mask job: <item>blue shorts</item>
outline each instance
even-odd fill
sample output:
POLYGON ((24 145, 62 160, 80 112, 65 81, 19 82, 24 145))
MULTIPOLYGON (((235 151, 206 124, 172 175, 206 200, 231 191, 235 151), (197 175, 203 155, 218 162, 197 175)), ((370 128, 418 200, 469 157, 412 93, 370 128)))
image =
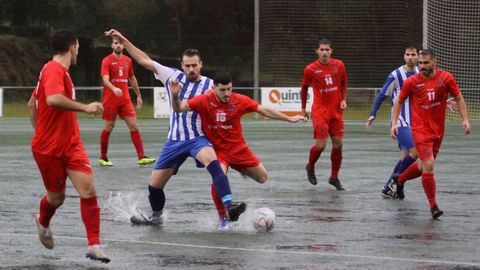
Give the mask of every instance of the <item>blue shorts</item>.
POLYGON ((411 130, 411 127, 398 127, 398 132, 397 139, 398 145, 400 150, 405 151, 410 150, 408 149, 414 148, 413 138, 411 130))
MULTIPOLYGON (((206 147, 213 147, 209 140, 205 136, 201 136, 191 140, 179 141, 167 140, 155 164, 154 169, 155 170, 170 168, 175 169, 174 174, 176 174, 179 168, 189 156, 195 158, 202 149, 206 147)), ((204 167, 199 161, 195 159, 198 167, 204 167)))

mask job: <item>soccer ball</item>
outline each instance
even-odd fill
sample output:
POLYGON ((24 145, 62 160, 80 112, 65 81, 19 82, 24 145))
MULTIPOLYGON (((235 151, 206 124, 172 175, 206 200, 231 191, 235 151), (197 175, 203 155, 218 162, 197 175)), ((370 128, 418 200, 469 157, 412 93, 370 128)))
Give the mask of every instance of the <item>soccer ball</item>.
POLYGON ((276 223, 276 216, 272 209, 265 207, 261 208, 259 208, 255 210, 254 226, 258 231, 262 232, 266 232, 271 231, 274 227, 276 223))

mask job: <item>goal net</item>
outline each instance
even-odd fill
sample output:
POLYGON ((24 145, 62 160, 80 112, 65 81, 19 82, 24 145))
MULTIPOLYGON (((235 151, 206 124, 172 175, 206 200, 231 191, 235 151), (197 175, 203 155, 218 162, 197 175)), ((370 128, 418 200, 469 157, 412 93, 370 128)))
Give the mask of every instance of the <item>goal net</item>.
MULTIPOLYGON (((307 0, 299 1, 277 0, 260 0, 259 8, 259 87, 300 87, 304 67, 318 58, 315 52, 319 38, 325 37, 331 40, 334 52, 332 57, 340 59, 345 63, 349 84, 348 102, 349 112, 345 119, 366 119, 375 96, 390 72, 404 63, 403 58, 404 49, 409 45, 427 46, 437 51, 441 68, 448 70, 456 77, 468 104, 470 119, 480 119, 478 104, 479 100, 480 58, 480 1, 468 0, 463 1, 449 0, 413 0, 383 1, 367 0, 363 1, 351 0, 338 1, 330 0, 307 0)), ((386 100, 379 117, 387 120, 389 105, 386 100)), ((459 117, 455 112, 448 117, 459 117)))
MULTIPOLYGON (((446 0, 440 1, 434 0, 424 1, 424 47, 433 49, 437 55, 439 68, 444 69, 452 73, 455 77, 465 99, 467 104, 470 119, 480 119, 480 28, 480 1, 472 0, 461 1, 451 0, 446 0)), ((447 113, 448 119, 459 119, 459 113, 447 113)))

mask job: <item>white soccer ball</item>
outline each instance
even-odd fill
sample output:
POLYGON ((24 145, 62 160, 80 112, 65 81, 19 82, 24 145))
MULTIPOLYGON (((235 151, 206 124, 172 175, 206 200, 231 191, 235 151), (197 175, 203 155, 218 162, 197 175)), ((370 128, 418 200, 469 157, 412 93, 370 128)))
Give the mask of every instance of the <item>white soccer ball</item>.
POLYGON ((272 209, 271 209, 267 207, 263 207, 255 210, 255 213, 254 226, 258 231, 262 232, 266 232, 270 231, 275 227, 276 221, 276 216, 272 209))

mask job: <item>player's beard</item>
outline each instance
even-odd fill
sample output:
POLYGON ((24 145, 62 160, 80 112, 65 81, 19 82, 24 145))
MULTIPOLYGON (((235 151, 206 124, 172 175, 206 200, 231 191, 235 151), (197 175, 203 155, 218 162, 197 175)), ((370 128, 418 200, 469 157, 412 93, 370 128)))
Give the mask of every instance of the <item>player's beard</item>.
POLYGON ((230 96, 225 96, 221 97, 217 95, 217 98, 220 102, 225 104, 229 102, 230 98, 230 96))
POLYGON ((117 48, 116 49, 115 47, 114 52, 116 55, 121 55, 123 51, 123 49, 117 48))
POLYGON ((198 75, 194 72, 189 72, 187 76, 190 81, 196 81, 198 77, 198 75))
POLYGON ((430 70, 428 69, 423 68, 420 70, 425 77, 430 77, 433 72, 433 70, 430 70))

